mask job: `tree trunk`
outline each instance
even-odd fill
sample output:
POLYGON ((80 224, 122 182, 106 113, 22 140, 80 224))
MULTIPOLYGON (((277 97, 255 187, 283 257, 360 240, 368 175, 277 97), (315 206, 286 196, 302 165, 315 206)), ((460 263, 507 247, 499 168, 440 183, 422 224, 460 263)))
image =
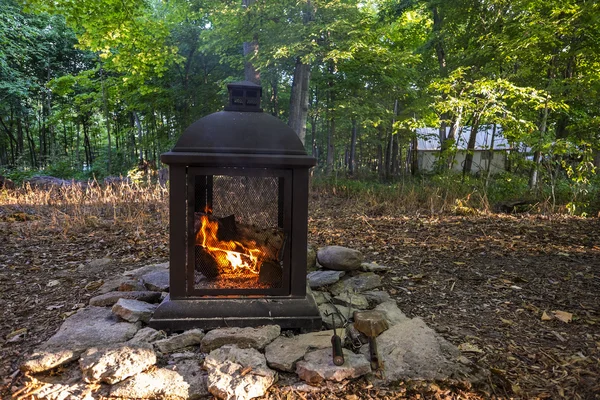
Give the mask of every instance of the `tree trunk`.
POLYGON ((355 157, 356 159, 356 152, 357 130, 357 123, 356 118, 353 118, 351 122, 352 122, 352 131, 350 147, 349 164, 349 174, 354 176, 356 163, 355 157))
POLYGON ((306 121, 308 113, 309 101, 310 65, 302 63, 300 57, 297 57, 294 73, 290 101, 290 112, 288 125, 294 130, 304 145, 305 142, 306 128, 306 121))
MULTIPOLYGON (((539 166, 541 162, 541 153, 539 149, 534 151, 533 163, 532 167, 530 171, 529 182, 529 188, 532 190, 536 188, 538 184, 538 180, 539 166)), ((548 116, 548 104, 546 100, 546 104, 542 113, 539 126, 539 133, 540 135, 539 144, 541 144, 546 131, 547 120, 548 116)))
POLYGON ((142 143, 142 138, 143 132, 142 128, 137 112, 134 111, 133 113, 135 124, 137 128, 138 134, 138 140, 139 156, 139 160, 140 162, 144 160, 143 148, 142 143))
POLYGON ((418 172, 418 138, 417 140, 416 134, 411 140, 411 164, 410 162, 411 170, 411 175, 415 176, 418 172))
POLYGON ((473 159, 474 155, 474 151, 478 130, 479 128, 480 114, 477 113, 473 116, 473 120, 471 126, 471 131, 469 137, 465 159, 463 169, 463 176, 471 173, 473 159))
POLYGON ((334 164, 334 158, 335 148, 334 144, 335 124, 335 116, 331 112, 328 127, 327 146, 326 169, 326 175, 330 175, 333 170, 334 164))
POLYGON ((105 83, 103 69, 101 66, 100 70, 101 82, 103 101, 103 105, 106 123, 107 135, 107 174, 110 175, 111 173, 111 128, 109 115, 107 93, 105 87, 105 83))
MULTIPOLYGON (((259 45, 255 35, 253 42, 243 42, 243 54, 245 58, 244 68, 244 72, 245 80, 249 81, 258 85, 260 85, 260 72, 258 71, 250 60, 251 55, 258 53, 259 45)), ((242 0, 242 5, 246 8, 254 4, 255 0, 242 0)))

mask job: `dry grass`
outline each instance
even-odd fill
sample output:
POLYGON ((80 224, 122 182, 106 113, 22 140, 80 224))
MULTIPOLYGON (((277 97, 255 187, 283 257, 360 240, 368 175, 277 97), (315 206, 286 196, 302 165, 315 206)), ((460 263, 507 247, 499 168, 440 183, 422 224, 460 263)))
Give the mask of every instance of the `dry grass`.
POLYGON ((119 183, 113 185, 103 186, 92 184, 83 186, 75 184, 45 189, 32 187, 27 185, 14 190, 0 190, 0 220, 11 221, 19 221, 32 220, 49 228, 58 228, 66 232, 80 228, 109 224, 142 227, 159 224, 166 227, 168 223, 168 189, 159 185, 141 185, 126 183, 119 183))

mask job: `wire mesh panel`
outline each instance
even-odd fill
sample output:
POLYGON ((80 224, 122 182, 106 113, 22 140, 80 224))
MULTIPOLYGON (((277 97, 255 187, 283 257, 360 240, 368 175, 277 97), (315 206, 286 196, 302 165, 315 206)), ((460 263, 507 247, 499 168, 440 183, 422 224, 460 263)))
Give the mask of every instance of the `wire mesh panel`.
POLYGON ((213 176, 198 176, 195 181, 196 211, 194 216, 195 246, 195 289, 265 289, 280 288, 282 284, 283 268, 283 252, 286 240, 281 221, 280 178, 271 176, 238 176, 217 175, 213 176))

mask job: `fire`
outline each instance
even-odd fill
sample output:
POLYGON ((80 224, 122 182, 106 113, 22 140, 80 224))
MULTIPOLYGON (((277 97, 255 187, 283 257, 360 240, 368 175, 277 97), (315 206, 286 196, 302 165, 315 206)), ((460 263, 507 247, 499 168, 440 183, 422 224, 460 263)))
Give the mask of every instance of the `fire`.
POLYGON ((211 255, 220 268, 231 272, 259 274, 261 262, 262 251, 257 248, 249 248, 240 242, 232 240, 219 240, 217 234, 219 227, 218 220, 210 218, 208 213, 200 216, 201 225, 196 237, 196 244, 202 246, 207 253, 211 255))

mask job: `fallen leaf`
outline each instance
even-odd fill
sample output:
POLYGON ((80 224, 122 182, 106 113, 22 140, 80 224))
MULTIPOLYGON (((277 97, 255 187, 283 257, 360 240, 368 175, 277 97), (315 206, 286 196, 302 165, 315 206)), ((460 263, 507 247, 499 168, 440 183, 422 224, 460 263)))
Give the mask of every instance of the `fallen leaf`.
POLYGON ((103 280, 99 280, 97 281, 93 281, 89 283, 85 286, 85 289, 89 291, 94 291, 103 285, 103 280))
POLYGON ((27 328, 21 328, 9 333, 6 337, 6 339, 10 341, 10 339, 17 337, 26 333, 27 332, 27 328))
POLYGON ((573 314, 568 312, 557 310, 553 311, 553 313, 556 318, 566 323, 568 323, 572 322, 573 314))
POLYGON ((483 351, 475 345, 467 342, 466 342, 459 345, 458 348, 460 350, 463 352, 482 353, 483 353, 483 351))
POLYGON ((545 312, 547 311, 544 311, 541 317, 541 320, 544 321, 549 321, 553 319, 550 315, 545 312))
POLYGON ((454 265, 464 265, 467 263, 461 262, 456 261, 452 263, 456 264, 454 265))
POLYGON ((53 287, 59 285, 60 285, 60 281, 58 280, 52 280, 47 283, 47 287, 53 287))
POLYGON ((46 306, 46 310, 52 310, 59 309, 65 306, 63 305, 65 304, 60 304, 62 305, 51 305, 47 307, 46 306))
POLYGON ((501 318, 502 323, 506 324, 507 325, 513 325, 514 323, 513 321, 506 319, 501 318))

